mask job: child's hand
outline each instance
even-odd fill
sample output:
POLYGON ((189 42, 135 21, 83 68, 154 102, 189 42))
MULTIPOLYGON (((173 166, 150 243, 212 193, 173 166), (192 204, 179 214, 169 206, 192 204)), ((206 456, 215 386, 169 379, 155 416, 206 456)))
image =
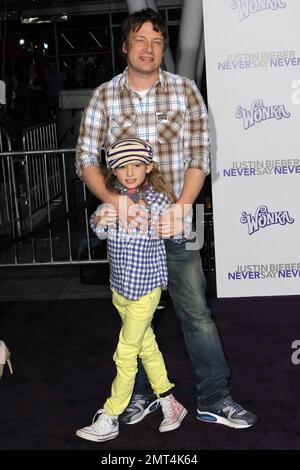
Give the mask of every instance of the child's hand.
POLYGON ((130 220, 130 225, 129 230, 129 234, 132 228, 135 228, 141 232, 146 233, 148 233, 147 232, 149 228, 149 213, 145 205, 146 204, 135 204, 131 206, 130 207, 128 211, 128 220, 130 220))
MULTIPOLYGON (((185 220, 184 216, 186 215, 183 208, 178 204, 173 204, 173 205, 162 214, 161 214, 160 218, 158 222, 155 226, 159 237, 162 238, 170 238, 180 234, 184 233, 185 229, 185 220)), ((190 211, 190 206, 186 208, 190 211)))
POLYGON ((105 204, 107 205, 103 206, 98 210, 96 212, 93 218, 93 221, 95 225, 101 224, 99 225, 103 226, 110 226, 114 224, 118 220, 117 213, 113 205, 109 204, 105 204))

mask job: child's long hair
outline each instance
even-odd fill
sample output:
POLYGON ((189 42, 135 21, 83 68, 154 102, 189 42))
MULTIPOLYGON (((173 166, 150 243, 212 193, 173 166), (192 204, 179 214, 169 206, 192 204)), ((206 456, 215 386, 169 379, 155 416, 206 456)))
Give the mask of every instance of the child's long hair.
MULTIPOLYGON (((169 198, 172 203, 176 203, 177 199, 175 194, 172 188, 166 183, 164 178, 161 172, 158 168, 155 162, 153 162, 153 167, 150 173, 148 173, 146 177, 146 181, 151 185, 155 192, 160 192, 165 194, 169 198)), ((115 185, 117 179, 116 177, 110 168, 102 168, 102 172, 105 180, 105 184, 107 189, 112 192, 117 192, 115 185)))

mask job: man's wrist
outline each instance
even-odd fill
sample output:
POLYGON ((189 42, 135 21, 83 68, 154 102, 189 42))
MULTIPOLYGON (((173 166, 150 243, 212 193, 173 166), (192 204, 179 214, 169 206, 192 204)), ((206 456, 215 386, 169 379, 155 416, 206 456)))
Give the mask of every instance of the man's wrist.
POLYGON ((177 204, 183 208, 188 207, 192 207, 194 201, 191 201, 180 197, 176 203, 177 204))
POLYGON ((185 220, 186 215, 192 210, 193 204, 193 203, 182 200, 178 200, 176 204, 180 207, 181 211, 181 213, 175 218, 180 218, 183 220, 185 220))
POLYGON ((107 196, 105 202, 107 204, 111 205, 117 210, 118 210, 119 202, 119 195, 116 193, 111 192, 107 192, 107 196))

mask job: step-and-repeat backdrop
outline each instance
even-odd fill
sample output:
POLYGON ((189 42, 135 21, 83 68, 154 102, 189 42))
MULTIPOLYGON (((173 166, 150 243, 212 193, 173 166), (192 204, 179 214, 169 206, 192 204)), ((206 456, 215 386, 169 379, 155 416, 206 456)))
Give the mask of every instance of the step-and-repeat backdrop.
POLYGON ((209 118, 212 143, 212 165, 213 201, 217 286, 218 297, 264 296, 300 294, 300 0, 203 0, 209 118))

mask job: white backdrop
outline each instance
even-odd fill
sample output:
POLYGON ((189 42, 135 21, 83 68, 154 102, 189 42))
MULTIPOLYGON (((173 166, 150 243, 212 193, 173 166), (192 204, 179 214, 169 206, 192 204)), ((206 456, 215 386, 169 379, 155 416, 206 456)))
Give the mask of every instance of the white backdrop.
POLYGON ((300 57, 300 0, 203 0, 206 64, 210 128, 212 141, 212 170, 217 286, 218 297, 232 297, 300 294, 300 57))

